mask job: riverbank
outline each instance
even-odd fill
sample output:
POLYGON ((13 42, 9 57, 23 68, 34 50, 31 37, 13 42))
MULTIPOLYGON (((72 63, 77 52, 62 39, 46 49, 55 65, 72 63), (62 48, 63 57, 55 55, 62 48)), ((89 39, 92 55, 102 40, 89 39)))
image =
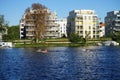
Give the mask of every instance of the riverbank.
POLYGON ((74 47, 87 46, 95 46, 97 44, 92 42, 93 43, 85 43, 87 44, 81 43, 72 43, 68 42, 64 43, 66 42, 61 43, 57 42, 58 43, 53 42, 55 43, 39 43, 35 44, 37 43, 25 44, 21 44, 17 43, 13 45, 17 48, 25 47, 23 48, 31 48, 44 47, 74 47))
POLYGON ((85 43, 80 43, 82 42, 77 43, 73 43, 69 42, 70 41, 66 38, 60 38, 58 39, 50 39, 42 40, 38 43, 33 42, 29 40, 18 40, 14 41, 14 46, 17 48, 25 47, 26 48, 30 48, 34 47, 32 48, 36 47, 34 48, 41 47, 74 47, 87 46, 94 46, 97 44, 95 43, 100 43, 104 41, 109 40, 109 39, 104 38, 106 39, 98 39, 94 40, 96 39, 92 40, 89 40, 85 43))

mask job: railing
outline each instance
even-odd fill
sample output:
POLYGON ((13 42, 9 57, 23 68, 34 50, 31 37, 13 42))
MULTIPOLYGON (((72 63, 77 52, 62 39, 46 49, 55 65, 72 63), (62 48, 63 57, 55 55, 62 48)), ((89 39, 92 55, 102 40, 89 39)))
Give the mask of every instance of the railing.
POLYGON ((26 31, 34 31, 34 29, 26 29, 26 31))
POLYGON ((32 34, 26 34, 26 36, 35 36, 32 34))
POLYGON ((115 31, 120 31, 120 29, 116 28, 112 29, 115 31))
POLYGON ((120 19, 115 19, 115 21, 120 21, 120 19))
POLYGON ((28 23, 30 24, 25 24, 25 26, 34 26, 36 25, 32 24, 28 23))
POLYGON ((120 26, 120 24, 115 24, 115 26, 120 26))

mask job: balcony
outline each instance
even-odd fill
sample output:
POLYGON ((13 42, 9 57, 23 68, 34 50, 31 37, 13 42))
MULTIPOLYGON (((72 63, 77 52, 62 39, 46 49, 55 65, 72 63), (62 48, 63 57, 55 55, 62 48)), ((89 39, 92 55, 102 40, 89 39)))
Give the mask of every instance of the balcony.
POLYGON ((34 29, 26 29, 26 31, 34 31, 34 29))
POLYGON ((56 23, 48 23, 47 26, 58 26, 58 24, 56 23))
POLYGON ((34 34, 26 34, 26 36, 34 36, 34 34))
POLYGON ((115 19, 115 21, 120 21, 120 19, 115 19))
POLYGON ((35 19, 27 19, 24 21, 35 21, 35 19))
POLYGON ((49 37, 58 37, 60 35, 56 34, 47 34, 44 36, 49 37))
POLYGON ((32 24, 28 23, 30 24, 25 24, 25 26, 34 26, 36 25, 32 24))
POLYGON ((115 26, 120 26, 120 22, 119 24, 115 24, 115 26))
POLYGON ((114 31, 120 31, 120 28, 113 28, 114 31))

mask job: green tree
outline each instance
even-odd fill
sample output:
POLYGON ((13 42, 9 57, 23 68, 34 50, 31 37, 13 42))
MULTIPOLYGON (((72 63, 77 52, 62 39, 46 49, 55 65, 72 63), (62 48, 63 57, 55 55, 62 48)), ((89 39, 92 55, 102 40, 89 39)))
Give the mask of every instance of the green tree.
POLYGON ((6 34, 6 29, 7 23, 5 22, 4 15, 0 15, 0 33, 4 34, 5 32, 6 34))
POLYGON ((78 43, 78 42, 82 41, 83 38, 78 35, 79 34, 71 33, 69 36, 69 41, 74 43, 78 43))
POLYGON ((9 25, 5 22, 4 15, 0 15, 0 41, 2 41, 2 38, 4 34, 7 34, 7 28, 5 28, 9 25))
POLYGON ((120 31, 117 31, 111 34, 111 36, 112 40, 116 41, 120 43, 120 31))
POLYGON ((86 44, 88 40, 90 33, 90 32, 85 31, 85 38, 83 38, 83 43, 86 44))
POLYGON ((20 39, 19 36, 19 26, 17 25, 18 26, 14 26, 8 27, 8 34, 3 35, 3 40, 8 41, 9 40, 13 40, 20 39))

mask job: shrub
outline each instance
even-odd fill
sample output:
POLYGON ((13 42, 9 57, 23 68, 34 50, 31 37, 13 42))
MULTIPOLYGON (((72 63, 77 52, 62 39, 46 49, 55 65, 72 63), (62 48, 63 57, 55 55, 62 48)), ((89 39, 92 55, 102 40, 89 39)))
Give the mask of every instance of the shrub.
POLYGON ((74 43, 78 43, 78 42, 82 41, 82 36, 81 38, 78 34, 72 33, 71 33, 69 37, 69 41, 74 43))

